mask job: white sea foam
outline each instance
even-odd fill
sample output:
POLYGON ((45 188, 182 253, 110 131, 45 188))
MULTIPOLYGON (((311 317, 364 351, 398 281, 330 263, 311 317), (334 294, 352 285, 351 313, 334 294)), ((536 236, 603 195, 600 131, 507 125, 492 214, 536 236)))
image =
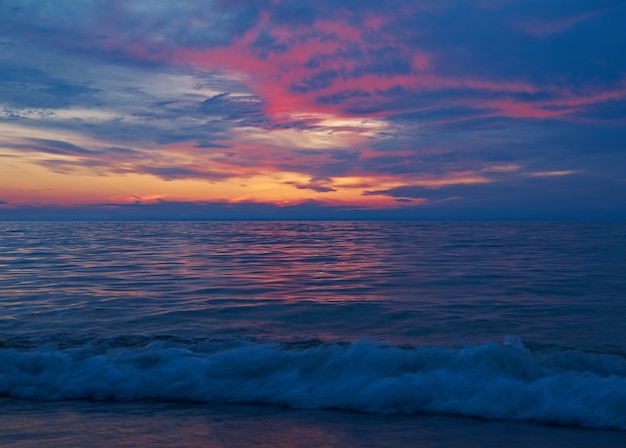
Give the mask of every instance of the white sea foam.
POLYGON ((337 409, 369 413, 398 414, 434 413, 470 416, 489 419, 530 420, 548 423, 611 429, 626 430, 626 359, 620 356, 571 351, 530 353, 519 340, 509 338, 502 344, 489 343, 460 347, 430 347, 404 348, 364 341, 348 344, 307 343, 303 344, 261 343, 244 340, 200 340, 188 341, 139 338, 138 340, 90 341, 71 347, 49 344, 34 348, 19 346, 0 349, 0 394, 11 397, 44 400, 126 400, 187 401, 211 403, 264 403, 311 409, 337 409))

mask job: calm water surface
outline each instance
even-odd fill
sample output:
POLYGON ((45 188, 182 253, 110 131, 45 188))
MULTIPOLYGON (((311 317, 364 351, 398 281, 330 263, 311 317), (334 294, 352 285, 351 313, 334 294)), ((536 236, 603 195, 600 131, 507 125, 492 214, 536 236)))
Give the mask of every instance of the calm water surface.
POLYGON ((310 338, 353 340, 366 335, 384 341, 420 344, 479 342, 515 334, 527 343, 626 354, 626 228, 623 224, 441 223, 235 223, 0 223, 0 283, 3 305, 0 330, 4 336, 68 334, 111 335, 115 334, 276 337, 287 340, 310 338))

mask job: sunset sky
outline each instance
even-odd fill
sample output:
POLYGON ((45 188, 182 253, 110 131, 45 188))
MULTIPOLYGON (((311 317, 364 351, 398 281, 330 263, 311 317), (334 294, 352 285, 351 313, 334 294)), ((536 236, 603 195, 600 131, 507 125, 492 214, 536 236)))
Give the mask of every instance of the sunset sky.
POLYGON ((626 219, 626 0, 288 0, 0 0, 0 219, 626 219))

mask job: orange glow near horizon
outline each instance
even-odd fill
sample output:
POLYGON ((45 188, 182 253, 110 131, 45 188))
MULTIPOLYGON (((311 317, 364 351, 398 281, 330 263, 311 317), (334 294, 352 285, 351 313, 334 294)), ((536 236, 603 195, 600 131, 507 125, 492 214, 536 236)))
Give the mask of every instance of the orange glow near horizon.
MULTIPOLYGON (((0 185, 4 207, 19 205, 70 205, 152 203, 160 201, 241 203, 246 202, 266 203, 282 206, 314 201, 329 205, 379 209, 422 204, 424 200, 417 198, 400 203, 390 196, 364 194, 372 190, 384 190, 408 184, 430 187, 475 181, 456 176, 408 180, 404 176, 380 175, 340 175, 318 180, 300 170, 303 165, 309 168, 332 163, 332 151, 367 144, 367 140, 388 125, 384 121, 345 118, 324 114, 302 117, 318 124, 309 129, 283 129, 269 130, 251 127, 236 128, 231 131, 236 143, 231 147, 208 151, 196 147, 190 142, 134 148, 141 157, 99 150, 105 144, 76 132, 72 134, 41 130, 31 133, 29 139, 24 139, 25 130, 21 126, 2 124, 0 128, 6 137, 13 137, 19 149, 1 148, 0 185), (294 148, 312 152, 293 155, 294 148)), ((361 151, 367 157, 375 153, 361 151)))
MULTIPOLYGON (((159 201, 208 202, 256 202, 280 205, 293 205, 310 200, 330 204, 376 208, 398 207, 398 202, 386 196, 363 196, 364 191, 388 189, 406 184, 401 180, 392 181, 388 179, 341 177, 329 180, 328 188, 335 191, 320 192, 304 187, 298 189, 297 185, 305 185, 311 182, 309 178, 299 173, 277 172, 246 177, 235 177, 220 181, 210 181, 188 179, 166 180, 150 175, 133 173, 116 175, 69 174, 57 173, 35 164, 15 164, 10 162, 0 167, 0 186, 3 192, 3 199, 14 205, 61 205, 66 206, 96 204, 128 204, 137 202, 148 203, 159 201)), ((450 183, 481 182, 481 178, 475 179, 456 178, 456 179, 422 180, 414 184, 430 186, 445 185, 450 183)), ((410 203, 414 205, 424 202, 416 199, 410 203)))
MULTIPOLYGON (((244 141, 243 148, 234 151, 240 158, 257 153, 258 164, 251 166, 239 166, 226 163, 224 154, 217 153, 204 157, 192 154, 189 145, 167 145, 167 162, 194 165, 198 170, 198 177, 202 176, 203 162, 215 165, 207 169, 228 174, 225 178, 179 178, 165 179, 149 173, 143 173, 129 165, 127 172, 113 172, 110 168, 98 166, 90 169, 78 155, 53 155, 7 149, 0 151, 3 162, 0 168, 0 186, 3 195, 2 199, 12 205, 70 205, 151 203, 159 201, 206 202, 253 202, 273 204, 278 206, 293 205, 312 200, 325 204, 379 209, 422 204, 424 199, 414 198, 401 203, 389 196, 364 193, 409 185, 436 188, 447 185, 489 182, 485 177, 469 172, 452 173, 446 176, 429 176, 408 178, 397 175, 353 175, 335 176, 316 181, 306 174, 277 167, 275 161, 263 160, 263 152, 270 149, 251 148, 244 141), (44 164, 51 160, 60 162, 59 166, 44 164)), ((260 135, 259 140, 272 139, 276 148, 296 142, 299 133, 283 129, 274 136, 260 135)), ((302 147, 319 149, 333 145, 322 136, 306 136, 302 147)), ((322 163, 324 152, 319 155, 312 155, 308 163, 322 163)), ((306 155, 296 161, 300 163, 307 160, 306 155)), ((157 158, 159 152, 155 151, 153 158, 157 158)))

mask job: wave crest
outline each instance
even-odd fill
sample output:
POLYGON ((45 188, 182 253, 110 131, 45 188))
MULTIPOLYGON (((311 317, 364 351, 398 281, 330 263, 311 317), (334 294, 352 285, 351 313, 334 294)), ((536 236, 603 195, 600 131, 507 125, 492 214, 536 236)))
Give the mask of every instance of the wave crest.
POLYGON ((529 352, 518 339, 508 337, 503 344, 489 343, 459 347, 397 347, 364 340, 353 343, 324 343, 316 340, 303 343, 263 343, 240 339, 132 338, 84 341, 78 344, 6 347, 0 349, 0 394, 11 397, 44 400, 130 400, 185 401, 209 403, 260 403, 310 409, 337 409, 368 413, 397 414, 436 413, 494 419, 539 421, 546 423, 626 430, 626 359, 620 356, 569 351, 529 352))

